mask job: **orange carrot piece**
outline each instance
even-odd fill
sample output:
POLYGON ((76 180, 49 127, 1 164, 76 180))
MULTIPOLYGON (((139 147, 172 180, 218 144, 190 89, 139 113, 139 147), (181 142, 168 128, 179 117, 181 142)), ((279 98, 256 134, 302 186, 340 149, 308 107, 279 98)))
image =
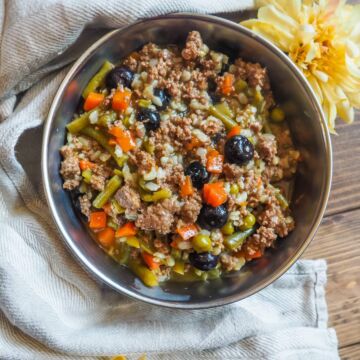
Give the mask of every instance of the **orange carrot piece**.
POLYGON ((262 255, 261 251, 259 250, 258 250, 253 254, 251 255, 249 254, 248 253, 246 258, 249 260, 260 258, 262 255))
POLYGON ((108 142, 108 144, 113 146, 117 145, 117 141, 114 139, 109 139, 108 142))
POLYGON ((92 229, 100 229, 106 227, 107 216, 105 212, 103 211, 99 211, 97 212, 93 212, 90 214, 89 227, 92 229))
POLYGON ((207 155, 207 162, 206 167, 208 172, 216 174, 221 174, 223 170, 223 168, 224 156, 220 154, 217 150, 210 150, 207 155))
POLYGON ((124 225, 116 230, 116 232, 115 236, 117 237, 121 237, 132 236, 136 235, 137 231, 137 230, 134 223, 133 222, 129 222, 124 225))
POLYGON ((198 231, 198 227, 194 224, 189 224, 177 229, 177 233, 181 236, 183 240, 187 240, 191 238, 197 234, 199 230, 198 231))
POLYGON ((115 140, 117 144, 121 147, 124 152, 127 152, 133 149, 136 145, 132 135, 128 130, 124 130, 118 127, 114 126, 108 131, 111 135, 115 136, 115 140))
POLYGON ((185 145, 186 150, 191 150, 195 148, 199 147, 203 144, 202 143, 197 137, 193 136, 191 139, 191 141, 185 145))
POLYGON ((158 269, 160 266, 160 264, 158 262, 154 261, 154 257, 152 255, 145 252, 142 252, 142 257, 147 266, 152 270, 158 269))
POLYGON ((220 206, 220 205, 224 204, 227 200, 227 194, 225 190, 223 182, 216 182, 218 183, 213 183, 205 184, 203 188, 203 196, 206 203, 214 207, 220 206))
POLYGON ((113 110, 119 111, 123 111, 127 109, 130 103, 131 95, 131 91, 125 89, 125 90, 120 91, 116 91, 112 99, 112 106, 113 110))
POLYGON ((106 228, 102 230, 97 234, 97 238, 99 242, 102 246, 107 247, 107 248, 114 244, 115 236, 115 231, 111 228, 110 227, 106 227, 106 228))
POLYGON ((96 164, 90 161, 86 160, 81 160, 80 159, 79 164, 81 170, 94 169, 96 166, 96 164))
POLYGON ((229 132, 228 131, 227 138, 230 138, 237 135, 240 135, 241 129, 242 131, 241 126, 237 125, 238 126, 234 126, 229 132))
POLYGON ((226 73, 224 76, 224 79, 221 86, 221 92, 225 95, 229 95, 234 89, 234 85, 233 87, 234 81, 234 75, 230 73, 226 73))
POLYGON ((193 185, 192 187, 192 182, 190 176, 186 176, 185 181, 181 186, 180 191, 180 195, 181 197, 185 197, 193 194, 194 192, 193 185))
POLYGON ((84 110, 87 111, 94 109, 96 107, 102 103, 105 97, 103 94, 94 92, 90 92, 85 101, 84 106, 84 110))
POLYGON ((111 205, 109 202, 107 203, 102 207, 106 214, 110 214, 112 209, 111 206, 111 205))

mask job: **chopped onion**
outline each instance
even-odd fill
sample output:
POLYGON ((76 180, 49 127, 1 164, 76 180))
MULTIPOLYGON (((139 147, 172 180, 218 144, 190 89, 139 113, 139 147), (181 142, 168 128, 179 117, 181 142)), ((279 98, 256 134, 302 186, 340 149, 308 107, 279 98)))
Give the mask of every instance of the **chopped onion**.
POLYGON ((95 110, 91 112, 89 116, 89 122, 92 124, 96 124, 98 121, 98 115, 99 115, 97 110, 95 110))

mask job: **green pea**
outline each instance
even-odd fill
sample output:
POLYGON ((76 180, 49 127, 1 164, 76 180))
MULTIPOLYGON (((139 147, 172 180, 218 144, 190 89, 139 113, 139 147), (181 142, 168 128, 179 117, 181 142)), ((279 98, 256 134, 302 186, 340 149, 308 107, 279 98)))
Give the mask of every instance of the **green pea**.
POLYGON ((273 109, 270 114, 271 120, 275 122, 280 122, 284 121, 285 117, 285 113, 284 112, 280 107, 277 107, 273 109))
POLYGON ((231 221, 228 221, 221 229, 222 233, 226 235, 230 235, 234 233, 234 227, 231 221))
POLYGON ((243 224, 241 225, 240 229, 244 231, 245 230, 252 228, 255 224, 256 222, 256 218, 253 214, 249 213, 243 220, 243 224))
POLYGON ((199 233, 201 234, 197 234, 192 240, 192 244, 196 252, 200 253, 202 252, 206 252, 210 251, 212 247, 210 237, 207 235, 203 234, 199 233))
POLYGON ((230 193, 233 195, 237 195, 239 192, 239 188, 238 184, 231 184, 230 189, 230 193))
POLYGON ((234 85, 235 87, 235 91, 238 92, 242 91, 243 90, 247 87, 247 85, 246 81, 245 81, 241 79, 240 79, 236 81, 234 85))

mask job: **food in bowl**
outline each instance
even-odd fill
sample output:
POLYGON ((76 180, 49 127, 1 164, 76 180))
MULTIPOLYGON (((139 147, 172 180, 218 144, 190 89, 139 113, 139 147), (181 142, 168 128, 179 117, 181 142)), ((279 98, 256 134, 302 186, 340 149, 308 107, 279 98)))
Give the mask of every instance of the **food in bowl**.
POLYGON ((149 287, 166 280, 202 280, 218 278, 224 273, 240 270, 245 263, 261 257, 266 248, 273 247, 276 239, 285 237, 295 226, 289 206, 293 181, 300 155, 293 145, 283 110, 275 104, 266 70, 258 64, 246 62, 240 58, 230 61, 229 55, 209 49, 203 42, 199 32, 191 31, 182 50, 175 45, 161 46, 150 43, 125 58, 116 66, 106 61, 84 90, 82 109, 68 125, 67 143, 60 150, 63 157, 60 172, 64 180, 63 188, 70 191, 74 204, 85 218, 93 237, 106 252, 119 263, 127 266, 149 287))

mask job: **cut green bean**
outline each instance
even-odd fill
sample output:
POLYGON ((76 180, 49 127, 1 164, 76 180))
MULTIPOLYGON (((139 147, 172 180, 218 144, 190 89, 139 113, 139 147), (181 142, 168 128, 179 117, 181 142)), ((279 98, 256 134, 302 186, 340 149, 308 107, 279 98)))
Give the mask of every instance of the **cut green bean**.
POLYGON ((81 130, 89 125, 89 116, 90 112, 85 112, 65 126, 70 133, 74 134, 80 132, 81 130))
POLYGON ((108 61, 105 61, 105 62, 100 69, 92 78, 84 90, 82 94, 83 98, 85 98, 86 99, 90 92, 95 92, 104 82, 105 78, 108 73, 114 66, 113 64, 108 61))
POLYGON ((85 183, 89 184, 91 180, 92 172, 90 169, 87 169, 82 171, 82 176, 84 180, 85 183))
POLYGON ((278 201, 280 206, 283 210, 288 208, 289 206, 289 204, 285 197, 279 192, 275 192, 275 196, 278 201))
POLYGON ((118 245, 111 255, 118 263, 122 264, 122 265, 127 263, 130 256, 130 248, 127 244, 123 242, 118 245))
POLYGON ((102 126, 103 127, 108 127, 109 124, 113 123, 116 119, 117 115, 115 111, 110 111, 100 116, 98 120, 98 125, 102 126))
POLYGON ((225 236, 224 243, 225 247, 230 250, 235 250, 239 248, 244 242, 247 238, 255 232, 255 227, 242 232, 237 232, 233 234, 226 237, 225 236))
POLYGON ((114 149, 108 144, 108 140, 109 140, 108 136, 102 132, 95 129, 92 127, 88 126, 81 130, 82 134, 92 138, 95 140, 112 155, 118 166, 121 167, 123 166, 128 157, 124 155, 120 157, 116 156, 114 149))
POLYGON ((146 202, 154 202, 169 198, 172 196, 172 192, 168 189, 162 189, 158 191, 157 191, 152 194, 141 193, 141 199, 146 202))
POLYGON ((227 102, 222 102, 215 105, 214 106, 220 113, 231 118, 233 118, 234 114, 232 110, 230 108, 227 102))
POLYGON ((130 269, 135 273, 146 286, 153 287, 158 285, 158 281, 156 275, 144 265, 134 260, 130 260, 128 264, 130 269))
POLYGON ((210 114, 222 121, 226 129, 230 130, 231 129, 238 124, 234 121, 234 120, 222 113, 214 106, 210 106, 209 110, 210 114))
POLYGON ((102 208, 108 201, 121 185, 122 184, 122 180, 118 175, 114 175, 107 183, 103 191, 99 193, 93 202, 93 206, 98 209, 102 208))

